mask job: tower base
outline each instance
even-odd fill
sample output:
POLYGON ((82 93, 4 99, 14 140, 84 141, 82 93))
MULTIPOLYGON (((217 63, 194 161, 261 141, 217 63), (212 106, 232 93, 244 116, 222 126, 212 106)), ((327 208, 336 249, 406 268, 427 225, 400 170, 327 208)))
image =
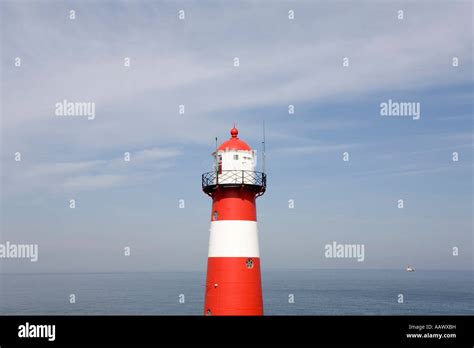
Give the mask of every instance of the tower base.
POLYGON ((209 257, 206 284, 206 291, 204 311, 204 315, 236 315, 253 316, 263 315, 263 307, 260 268, 260 259, 257 257, 209 257))

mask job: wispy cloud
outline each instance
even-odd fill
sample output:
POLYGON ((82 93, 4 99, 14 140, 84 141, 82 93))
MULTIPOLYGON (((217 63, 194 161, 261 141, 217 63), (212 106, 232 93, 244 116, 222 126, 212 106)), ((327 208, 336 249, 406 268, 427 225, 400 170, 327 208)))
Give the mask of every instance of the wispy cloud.
POLYGON ((125 154, 121 157, 112 158, 107 160, 97 160, 82 162, 56 162, 29 164, 26 160, 9 166, 3 169, 8 175, 4 175, 5 185, 4 194, 8 195, 15 194, 34 195, 40 192, 44 194, 55 193, 79 192, 89 190, 94 190, 118 186, 140 184, 155 179, 169 171, 175 163, 174 159, 182 154, 182 150, 175 148, 150 148, 129 153, 130 161, 125 161, 125 154))
POLYGON ((115 186, 124 184, 129 178, 124 175, 117 175, 106 174, 102 175, 90 175, 76 176, 72 178, 65 178, 58 186, 65 192, 79 192, 87 190, 93 190, 107 188, 115 186))
POLYGON ((49 12, 43 11, 38 3, 3 3, 5 30, 2 36, 4 73, 4 114, 10 115, 2 121, 6 146, 23 140, 23 146, 38 150, 39 134, 43 137, 54 136, 57 143, 68 142, 77 149, 109 149, 126 146, 149 146, 157 141, 165 143, 170 141, 204 143, 203 134, 216 134, 220 126, 215 120, 216 114, 228 114, 246 108, 281 105, 292 103, 331 101, 364 96, 375 91, 418 88, 442 84, 453 84, 471 80, 469 74, 450 75, 448 59, 440 59, 440 52, 463 56, 463 64, 469 64, 470 40, 468 22, 457 19, 466 15, 459 6, 444 6, 442 12, 439 8, 413 5, 411 12, 423 11, 423 24, 406 21, 403 26, 396 23, 395 14, 386 11, 373 2, 367 7, 343 3, 318 11, 318 5, 302 3, 297 4, 298 25, 285 19, 286 3, 261 8, 266 15, 260 18, 257 3, 246 6, 230 4, 216 8, 207 3, 200 9, 196 3, 189 3, 187 22, 180 22, 173 16, 164 17, 160 5, 146 7, 136 4, 121 3, 105 19, 100 11, 91 11, 97 4, 76 4, 78 18, 74 21, 56 19, 67 14, 67 6, 58 5, 49 12), (90 123, 73 120, 60 123, 53 117, 54 103, 64 98, 75 100, 91 100, 97 103, 97 119, 90 123), (234 18, 247 18, 248 24, 235 32, 234 18), (23 70, 13 67, 12 60, 16 56, 23 56, 23 70), (350 68, 343 68, 341 62, 346 55, 351 59, 350 68), (124 69, 122 59, 127 56, 131 58, 132 66, 124 69), (231 61, 237 55, 242 65, 234 69, 231 61), (178 115, 179 104, 186 104, 186 115, 178 115), (202 16, 201 10, 214 17, 212 23, 202 16), (370 22, 372 31, 360 26, 360 22, 370 22), (306 10, 314 14, 310 18, 303 15, 306 10), (456 40, 440 40, 445 37, 456 37, 456 40), (19 46, 17 36, 24 38, 19 46), (343 7, 348 15, 338 11, 343 7), (104 143, 104 133, 109 135, 104 143))
POLYGON ((473 166, 472 164, 467 164, 463 163, 465 164, 455 165, 449 165, 434 167, 424 168, 420 168, 404 170, 400 170, 393 173, 390 175, 401 176, 408 176, 421 175, 434 174, 447 171, 454 171, 458 169, 468 169, 472 170, 473 166))
POLYGON ((436 174, 442 172, 454 172, 459 170, 468 171, 472 171, 473 167, 473 163, 458 163, 452 164, 439 166, 433 165, 429 166, 424 164, 419 166, 413 166, 396 167, 392 166, 388 168, 384 168, 371 170, 360 171, 352 173, 352 178, 372 179, 374 176, 381 177, 386 177, 409 176, 436 174))
POLYGON ((313 154, 311 155, 322 153, 337 151, 346 151, 356 147, 360 146, 360 144, 334 144, 330 145, 323 144, 319 145, 314 145, 298 146, 275 149, 275 153, 278 155, 306 155, 313 154))

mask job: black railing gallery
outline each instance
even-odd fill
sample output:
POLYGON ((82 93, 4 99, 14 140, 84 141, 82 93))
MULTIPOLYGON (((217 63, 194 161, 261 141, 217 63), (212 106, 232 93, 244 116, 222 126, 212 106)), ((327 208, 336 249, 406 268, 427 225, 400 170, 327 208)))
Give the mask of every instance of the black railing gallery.
POLYGON ((224 170, 220 173, 215 171, 209 172, 202 174, 202 188, 204 192, 209 193, 213 191, 217 187, 220 185, 225 186, 233 186, 244 185, 253 187, 263 194, 266 188, 266 174, 261 172, 254 171, 238 170, 224 170))

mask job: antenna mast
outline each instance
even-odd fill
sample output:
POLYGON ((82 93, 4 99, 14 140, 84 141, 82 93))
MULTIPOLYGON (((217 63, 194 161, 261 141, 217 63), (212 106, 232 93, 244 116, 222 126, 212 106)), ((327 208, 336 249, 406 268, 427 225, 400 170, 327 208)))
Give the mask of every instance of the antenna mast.
POLYGON ((217 157, 218 141, 218 137, 215 137, 215 150, 214 154, 215 160, 215 170, 217 173, 218 169, 218 161, 217 157))
POLYGON ((263 120, 263 134, 262 149, 263 147, 262 156, 262 172, 265 173, 265 159, 266 155, 265 146, 265 120, 263 120))

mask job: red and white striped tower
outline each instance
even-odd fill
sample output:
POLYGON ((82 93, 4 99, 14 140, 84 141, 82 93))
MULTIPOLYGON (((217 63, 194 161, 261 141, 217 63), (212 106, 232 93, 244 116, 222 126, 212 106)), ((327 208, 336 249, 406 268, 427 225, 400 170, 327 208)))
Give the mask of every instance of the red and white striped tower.
POLYGON ((202 190, 213 199, 211 214, 211 221, 204 315, 263 315, 263 307, 261 283, 259 250, 256 211, 256 198, 264 193, 266 188, 266 174, 256 171, 256 151, 252 150, 246 143, 238 138, 238 130, 234 127, 231 131, 231 138, 219 146, 213 154, 215 161, 214 171, 202 174, 202 190))

